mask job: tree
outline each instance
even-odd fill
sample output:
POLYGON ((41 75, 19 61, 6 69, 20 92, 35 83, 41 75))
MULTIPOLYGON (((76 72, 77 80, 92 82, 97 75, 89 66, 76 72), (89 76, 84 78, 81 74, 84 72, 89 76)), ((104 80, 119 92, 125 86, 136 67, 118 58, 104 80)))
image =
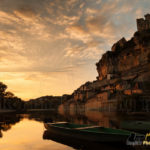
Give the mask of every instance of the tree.
POLYGON ((9 92, 5 92, 4 95, 5 98, 13 98, 14 96, 14 94, 8 91, 9 92))
POLYGON ((6 89, 7 89, 7 86, 1 82, 0 83, 0 94, 4 94, 6 89))
POLYGON ((0 97, 1 107, 3 110, 4 106, 4 98, 5 92, 7 88, 7 86, 1 82, 0 83, 0 97))

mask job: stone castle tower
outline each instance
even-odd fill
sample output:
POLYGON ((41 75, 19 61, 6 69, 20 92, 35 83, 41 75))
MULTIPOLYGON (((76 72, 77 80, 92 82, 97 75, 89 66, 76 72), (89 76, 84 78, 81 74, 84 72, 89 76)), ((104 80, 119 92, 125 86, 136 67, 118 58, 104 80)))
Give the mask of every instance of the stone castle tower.
POLYGON ((145 20, 144 18, 137 19, 137 27, 138 31, 141 31, 150 29, 150 14, 146 14, 145 16, 145 20))

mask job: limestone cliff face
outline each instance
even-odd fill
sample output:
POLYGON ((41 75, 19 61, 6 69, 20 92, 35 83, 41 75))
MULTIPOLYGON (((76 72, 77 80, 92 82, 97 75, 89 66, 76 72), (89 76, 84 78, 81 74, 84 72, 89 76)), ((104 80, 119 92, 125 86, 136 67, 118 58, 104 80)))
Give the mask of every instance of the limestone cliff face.
POLYGON ((147 19, 137 19, 137 25, 138 31, 134 33, 134 36, 128 41, 124 38, 115 43, 112 47, 111 51, 107 51, 102 57, 98 63, 96 63, 98 74, 97 80, 93 82, 89 82, 83 85, 79 88, 73 93, 73 97, 64 104, 61 105, 61 109, 65 108, 65 110, 71 110, 71 115, 74 112, 78 112, 84 108, 84 111, 89 110, 95 110, 93 109, 104 111, 114 111, 133 112, 137 111, 144 112, 150 111, 150 28, 149 23, 150 25, 150 16, 149 14, 144 17, 147 19))
POLYGON ((103 55, 101 60, 96 64, 98 73, 99 74, 98 79, 98 80, 102 80, 108 77, 109 74, 115 78, 115 77, 124 76, 130 72, 132 72, 132 70, 142 66, 149 63, 150 61, 150 30, 146 30, 148 31, 138 32, 136 32, 131 40, 123 43, 121 47, 120 44, 120 40, 119 42, 115 44, 115 50, 113 45, 112 50, 107 52, 103 55))
POLYGON ((118 110, 137 111, 149 111, 150 109, 150 28, 146 27, 144 31, 144 27, 140 28, 140 30, 136 32, 131 40, 127 41, 123 38, 116 43, 112 46, 112 50, 105 53, 102 57, 100 61, 96 64, 98 73, 98 76, 97 78, 101 84, 103 81, 107 82, 103 88, 101 88, 101 91, 105 90, 106 91, 111 93, 110 100, 111 100, 113 96, 117 102, 116 109, 118 110), (114 80, 116 80, 112 83, 110 83, 114 80))

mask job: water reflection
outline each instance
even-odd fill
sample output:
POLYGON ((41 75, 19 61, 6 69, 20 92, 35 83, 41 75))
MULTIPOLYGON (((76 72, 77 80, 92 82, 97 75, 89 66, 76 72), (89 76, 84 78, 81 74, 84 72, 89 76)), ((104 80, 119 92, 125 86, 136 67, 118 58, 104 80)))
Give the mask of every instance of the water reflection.
POLYGON ((2 137, 2 133, 0 129, 0 139, 2 137))
MULTIPOLYGON (((28 149, 35 150, 48 150, 51 146, 51 149, 56 150, 70 150, 74 149, 87 150, 96 150, 100 148, 104 150, 108 150, 108 149, 112 150, 114 149, 119 150, 120 148, 115 146, 110 145, 106 145, 95 143, 88 143, 84 141, 80 141, 73 139, 69 139, 66 137, 61 137, 53 133, 49 133, 49 132, 45 130, 43 123, 45 121, 55 122, 60 121, 65 121, 74 123, 79 124, 90 124, 114 128, 121 128, 131 130, 137 130, 142 133, 148 133, 150 130, 150 118, 146 116, 137 116, 127 117, 114 114, 110 114, 93 111, 89 112, 84 112, 84 114, 62 114, 60 115, 54 112, 42 112, 38 113, 36 112, 28 114, 6 114, 0 115, 0 150, 17 150, 15 149, 24 150, 28 149)), ((125 150, 130 148, 121 146, 121 148, 121 150, 125 149, 125 150)))
POLYGON ((0 117, 0 137, 4 137, 3 136, 2 132, 5 131, 5 132, 11 129, 11 127, 21 120, 23 118, 21 116, 6 114, 1 114, 0 117))
POLYGON ((78 140, 74 138, 70 138, 63 136, 61 136, 55 133, 49 132, 51 131, 46 130, 43 135, 43 139, 46 140, 51 140, 67 145, 76 149, 85 150, 99 150, 101 148, 103 150, 125 150, 129 148, 127 148, 122 145, 108 145, 104 144, 100 143, 102 144, 99 143, 80 140, 78 140))
POLYGON ((66 114, 61 114, 64 118, 66 121, 75 123, 80 124, 90 124, 102 126, 110 128, 123 129, 125 129, 142 133, 148 133, 150 130, 150 120, 149 115, 145 114, 144 114, 141 116, 127 116, 114 113, 102 113, 98 111, 87 111, 82 114, 70 114, 64 113, 66 114))
POLYGON ((21 120, 17 123, 12 126, 11 125, 11 130, 3 131, 3 136, 1 140, 0 138, 0 149, 3 150, 17 150, 15 149, 22 150, 28 150, 26 149, 35 150, 50 150, 48 149, 57 150, 72 150, 74 149, 65 145, 60 144, 53 141, 46 141, 42 138, 44 130, 43 124, 42 122, 38 122, 34 120, 30 120, 26 118, 25 118, 21 120))

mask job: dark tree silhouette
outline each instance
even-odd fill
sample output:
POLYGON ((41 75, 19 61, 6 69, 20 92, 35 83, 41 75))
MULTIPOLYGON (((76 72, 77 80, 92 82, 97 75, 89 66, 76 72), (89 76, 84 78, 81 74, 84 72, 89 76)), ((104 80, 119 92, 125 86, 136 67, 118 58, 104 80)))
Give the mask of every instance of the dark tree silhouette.
POLYGON ((21 110, 24 106, 24 101, 23 101, 19 98, 15 96, 12 92, 6 91, 7 87, 4 83, 0 82, 0 106, 1 106, 0 108, 3 109, 10 109, 21 110))
POLYGON ((7 86, 1 82, 0 83, 0 97, 1 107, 3 110, 4 106, 4 99, 5 91, 7 88, 7 86))

